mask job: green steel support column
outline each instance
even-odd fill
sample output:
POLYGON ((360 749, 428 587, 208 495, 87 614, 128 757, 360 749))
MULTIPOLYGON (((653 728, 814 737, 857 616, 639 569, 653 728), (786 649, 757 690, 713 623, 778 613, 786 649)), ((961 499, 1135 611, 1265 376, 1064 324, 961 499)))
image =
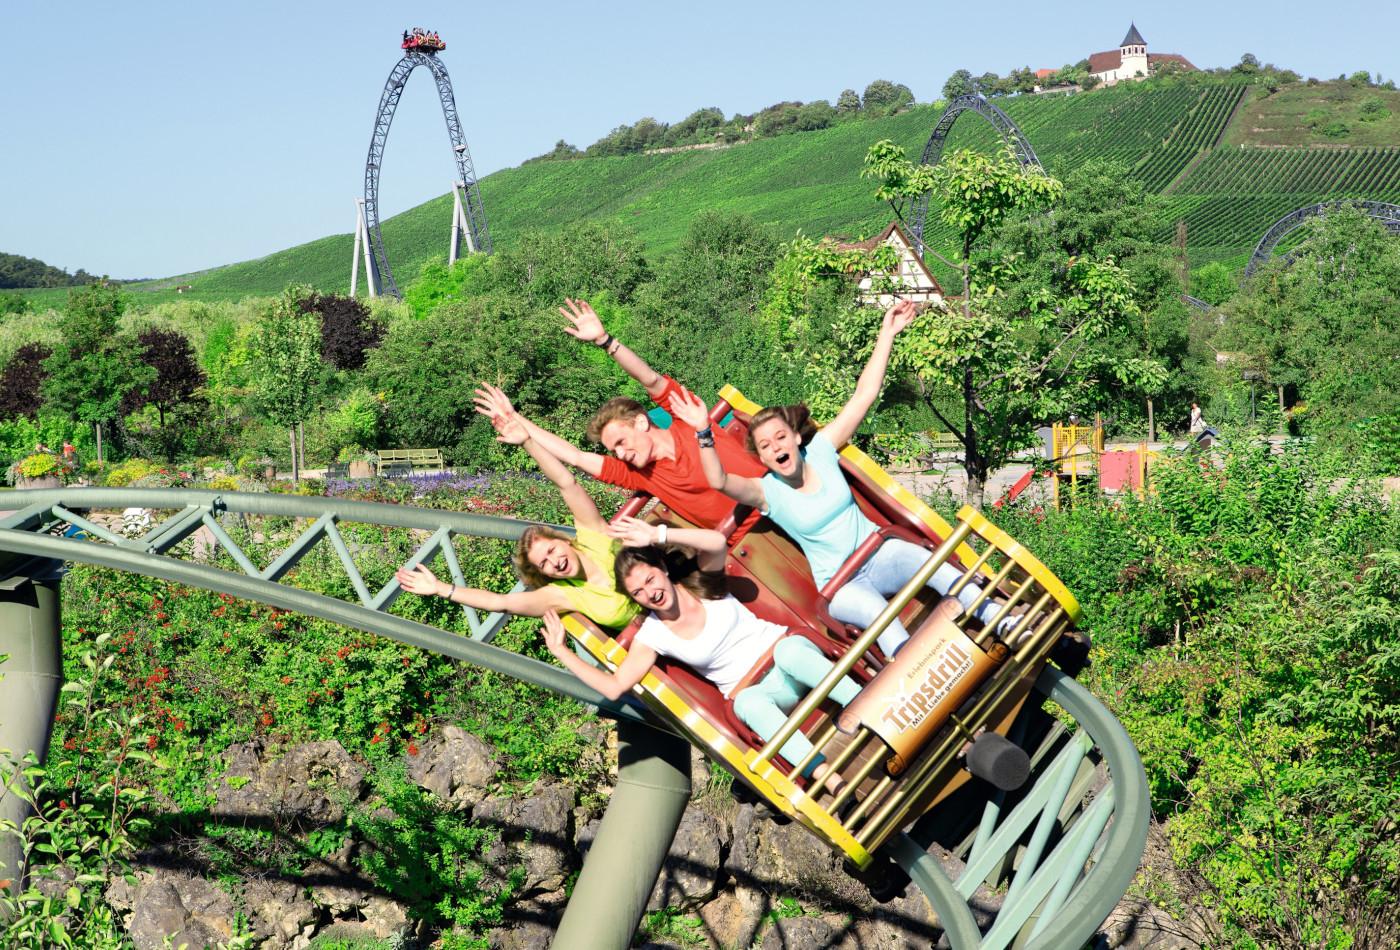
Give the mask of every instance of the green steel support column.
MULTIPOLYGON (((45 759, 62 679, 59 591, 59 581, 40 581, 18 576, 0 586, 0 653, 10 657, 0 668, 0 750, 9 750, 12 758, 0 758, 6 782, 20 781, 13 771, 31 750, 42 764, 45 759)), ((0 835, 0 878, 14 878, 16 888, 22 886, 17 873, 22 854, 19 843, 12 835, 0 835)), ((0 787, 0 819, 20 824, 30 815, 26 801, 0 787)))
POLYGON ((574 889, 552 946, 558 950, 624 950, 629 947, 690 797, 690 744, 684 739, 635 723, 619 721, 617 725, 619 765, 618 782, 574 889))

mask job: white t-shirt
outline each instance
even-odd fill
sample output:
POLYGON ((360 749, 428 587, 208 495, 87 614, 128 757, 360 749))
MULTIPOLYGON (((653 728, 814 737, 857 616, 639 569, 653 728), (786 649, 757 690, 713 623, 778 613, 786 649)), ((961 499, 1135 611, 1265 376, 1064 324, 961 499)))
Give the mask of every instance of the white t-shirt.
POLYGON ((700 600, 705 613, 705 624, 698 635, 689 639, 679 637, 654 615, 647 615, 635 639, 661 655, 683 662, 717 686, 725 697, 761 658, 771 645, 787 633, 786 628, 757 617, 730 594, 720 600, 700 600))

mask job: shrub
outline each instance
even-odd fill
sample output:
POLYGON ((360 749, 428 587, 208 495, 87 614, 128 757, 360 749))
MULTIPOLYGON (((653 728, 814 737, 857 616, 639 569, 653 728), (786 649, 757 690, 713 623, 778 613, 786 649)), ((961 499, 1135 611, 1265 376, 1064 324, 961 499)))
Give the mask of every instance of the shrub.
POLYGON ((105 485, 111 487, 126 487, 141 479, 152 475, 159 471, 160 467, 156 463, 139 458, 134 458, 108 468, 103 480, 105 485))

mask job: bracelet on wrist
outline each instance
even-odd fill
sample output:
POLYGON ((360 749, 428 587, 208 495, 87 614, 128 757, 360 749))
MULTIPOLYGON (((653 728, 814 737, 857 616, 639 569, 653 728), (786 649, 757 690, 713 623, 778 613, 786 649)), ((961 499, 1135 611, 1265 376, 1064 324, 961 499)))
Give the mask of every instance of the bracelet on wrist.
POLYGON ((657 544, 665 545, 668 532, 668 525, 662 523, 657 526, 657 544))
POLYGON ((613 335, 605 332, 604 336, 600 340, 595 341, 595 345, 606 351, 608 346, 610 346, 614 341, 613 335))
POLYGON ((457 588, 454 582, 449 587, 449 591, 444 595, 443 595, 445 599, 451 600, 452 596, 454 595, 457 588))
POLYGON ((715 441, 712 427, 708 426, 704 429, 696 432, 697 441, 700 447, 705 448, 711 448, 715 446, 715 441))

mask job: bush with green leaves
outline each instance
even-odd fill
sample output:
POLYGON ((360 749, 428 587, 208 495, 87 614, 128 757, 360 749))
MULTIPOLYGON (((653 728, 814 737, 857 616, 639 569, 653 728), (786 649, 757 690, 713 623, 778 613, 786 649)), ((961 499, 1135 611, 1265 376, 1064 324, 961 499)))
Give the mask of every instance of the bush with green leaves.
POLYGON ((1400 800, 1400 555, 1400 512, 1380 501, 1372 485, 1349 483, 1353 462, 1295 442, 1276 452, 1254 432, 1229 433, 1219 455, 1189 453, 1162 459, 1152 470, 1152 492, 1143 498, 1107 502, 1086 498, 1063 513, 1013 507, 998 520, 1046 562, 1080 598, 1095 646, 1089 682, 1123 723, 1144 758, 1157 816, 1163 820, 1176 875, 1163 900, 1186 914, 1205 907, 1202 925, 1215 928, 1212 939, 1227 946, 1389 946, 1400 933, 1393 897, 1400 846, 1391 817, 1400 800))

